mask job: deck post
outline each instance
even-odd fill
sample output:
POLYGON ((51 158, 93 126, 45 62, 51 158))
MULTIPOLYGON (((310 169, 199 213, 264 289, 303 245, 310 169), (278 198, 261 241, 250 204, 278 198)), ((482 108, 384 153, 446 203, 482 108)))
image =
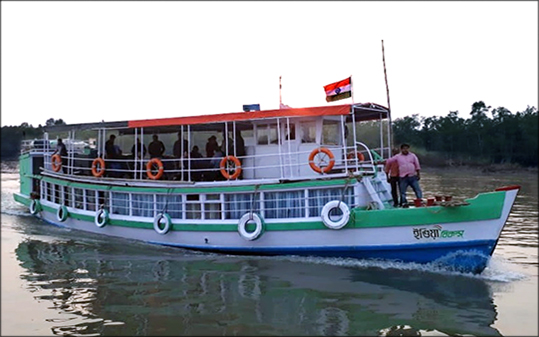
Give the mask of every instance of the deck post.
MULTIPOLYGON (((353 106, 352 111, 352 121, 353 135, 354 139, 353 142, 353 146, 354 154, 357 150, 357 143, 356 145, 357 140, 356 129, 355 112, 355 109, 353 106)), ((359 167, 359 165, 357 156, 356 154, 354 161, 357 170, 359 167)))
MULTIPOLYGON (((345 133, 345 129, 346 127, 343 115, 340 116, 341 124, 341 135, 343 152, 344 159, 343 159, 346 173, 348 170, 347 149, 347 147, 345 133)), ((355 150, 354 153, 355 155, 355 150)))

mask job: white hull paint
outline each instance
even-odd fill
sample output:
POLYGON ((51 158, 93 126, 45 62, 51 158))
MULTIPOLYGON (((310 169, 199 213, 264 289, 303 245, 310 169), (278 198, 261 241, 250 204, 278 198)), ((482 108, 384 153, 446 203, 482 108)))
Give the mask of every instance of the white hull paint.
MULTIPOLYGON (((341 256, 349 256, 346 250, 369 251, 371 255, 376 255, 375 250, 398 250, 400 246, 405 250, 416 249, 427 249, 439 247, 465 247, 469 244, 473 246, 478 244, 487 245, 490 252, 481 251, 490 255, 508 217, 518 190, 510 190, 505 193, 505 199, 500 218, 490 220, 422 225, 382 227, 354 228, 345 228, 338 230, 325 229, 315 230, 274 230, 264 232, 257 240, 249 241, 241 237, 237 231, 170 231, 166 234, 159 234, 152 229, 135 228, 121 226, 107 225, 101 228, 92 222, 79 220, 69 217, 63 222, 59 222, 55 213, 43 211, 37 214, 44 220, 56 225, 73 229, 157 244, 213 251, 248 252, 255 254, 272 254, 289 253, 294 251, 309 255, 310 250, 314 256, 322 252, 338 256, 337 251, 341 251, 341 256), (414 230, 423 229, 445 231, 458 234, 449 237, 416 237, 414 230)), ((76 212, 76 209, 68 208, 68 212, 76 212)), ((94 213, 81 211, 89 215, 94 213)))

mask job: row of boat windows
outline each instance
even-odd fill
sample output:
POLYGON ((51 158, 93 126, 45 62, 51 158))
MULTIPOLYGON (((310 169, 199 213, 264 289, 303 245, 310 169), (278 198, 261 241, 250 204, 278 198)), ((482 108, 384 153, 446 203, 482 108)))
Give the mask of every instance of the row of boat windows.
POLYGON ((332 200, 344 200, 348 205, 353 206, 353 187, 348 188, 343 192, 342 188, 309 189, 289 191, 248 193, 179 194, 156 194, 100 191, 58 185, 42 181, 41 198, 56 204, 61 204, 83 210, 94 211, 98 209, 103 205, 112 214, 127 216, 134 216, 154 218, 159 212, 165 212, 175 219, 201 219, 205 220, 220 219, 238 219, 248 212, 252 211, 262 215, 266 219, 316 217, 320 216, 321 209, 328 202, 332 200))

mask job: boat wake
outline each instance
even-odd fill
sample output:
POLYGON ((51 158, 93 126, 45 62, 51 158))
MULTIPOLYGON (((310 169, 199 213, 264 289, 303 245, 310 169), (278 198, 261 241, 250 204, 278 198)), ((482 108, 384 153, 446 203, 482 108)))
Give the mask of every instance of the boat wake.
POLYGON ((0 213, 2 215, 22 216, 25 217, 34 217, 27 211, 29 210, 23 209, 19 210, 13 209, 9 209, 5 210, 3 209, 0 213))
POLYGON ((270 259, 280 259, 293 262, 330 265, 358 269, 375 268, 385 270, 397 269, 403 271, 411 271, 440 274, 451 276, 461 276, 489 281, 507 283, 524 279, 526 275, 510 270, 510 262, 498 257, 492 257, 484 271, 480 274, 474 274, 470 272, 464 272, 456 270, 449 270, 438 262, 424 264, 409 262, 405 262, 382 260, 361 260, 350 258, 331 258, 291 256, 284 256, 280 257, 262 257, 270 259))
POLYGON ((28 217, 32 216, 28 210, 28 208, 16 202, 13 199, 11 195, 2 193, 1 205, 1 209, 0 213, 1 215, 24 216, 28 216, 28 217))

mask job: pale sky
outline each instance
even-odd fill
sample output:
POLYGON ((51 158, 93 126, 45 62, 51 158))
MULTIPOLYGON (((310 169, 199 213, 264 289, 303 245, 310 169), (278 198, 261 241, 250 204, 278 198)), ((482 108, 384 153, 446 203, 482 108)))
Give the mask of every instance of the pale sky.
POLYGON ((62 2, 1 2, 1 125, 19 125, 24 122, 37 126, 50 118, 62 119, 69 124, 104 121, 114 121, 234 112, 240 112, 244 104, 260 104, 262 109, 279 109, 279 76, 282 76, 282 101, 293 108, 364 102, 372 102, 387 106, 387 100, 382 58, 383 39, 392 114, 393 119, 416 114, 423 116, 445 116, 451 111, 459 110, 459 117, 468 118, 472 103, 481 100, 494 108, 502 106, 514 113, 525 110, 527 106, 538 107, 538 1, 418 2, 309 1, 244 2, 126 2, 62 2), (323 86, 350 77, 353 83, 353 98, 326 104, 323 86))

